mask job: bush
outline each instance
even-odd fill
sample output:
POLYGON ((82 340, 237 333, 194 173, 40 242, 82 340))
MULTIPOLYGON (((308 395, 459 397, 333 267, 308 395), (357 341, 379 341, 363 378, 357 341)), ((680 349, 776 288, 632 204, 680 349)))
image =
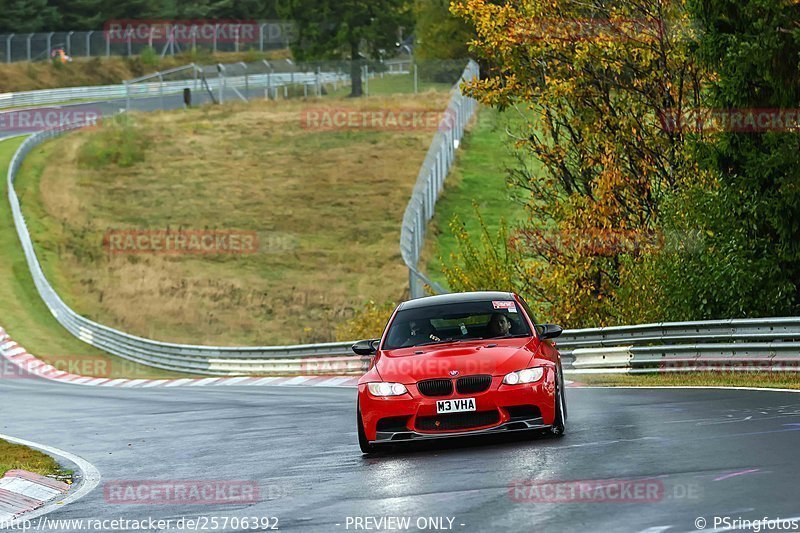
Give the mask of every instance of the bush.
POLYGON ((141 62, 145 65, 152 67, 157 66, 160 62, 160 58, 158 54, 155 49, 151 46, 147 46, 142 50, 140 54, 141 62))
POLYGON ((102 124, 99 130, 89 134, 89 138, 80 147, 77 160, 79 167, 84 168, 97 169, 112 165, 120 167, 129 167, 144 161, 149 143, 144 131, 137 127, 128 115, 120 114, 102 124))
POLYGON ((508 229, 505 220, 501 218, 497 237, 492 236, 476 205, 473 205, 481 228, 480 236, 471 236, 458 216, 453 217, 449 227, 456 239, 458 252, 451 254, 449 263, 443 258, 439 258, 444 275, 451 290, 460 292, 465 291, 497 290, 524 293, 527 289, 524 276, 521 275, 522 259, 509 238, 508 229))

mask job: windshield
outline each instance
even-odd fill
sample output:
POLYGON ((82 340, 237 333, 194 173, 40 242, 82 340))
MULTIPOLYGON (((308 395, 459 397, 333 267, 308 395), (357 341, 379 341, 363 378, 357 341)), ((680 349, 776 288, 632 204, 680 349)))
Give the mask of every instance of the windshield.
POLYGON ((522 316, 522 312, 514 300, 486 300, 488 301, 468 302, 405 309, 398 312, 390 327, 383 349, 392 349, 449 342, 522 336, 530 336, 531 332, 527 322, 522 316))

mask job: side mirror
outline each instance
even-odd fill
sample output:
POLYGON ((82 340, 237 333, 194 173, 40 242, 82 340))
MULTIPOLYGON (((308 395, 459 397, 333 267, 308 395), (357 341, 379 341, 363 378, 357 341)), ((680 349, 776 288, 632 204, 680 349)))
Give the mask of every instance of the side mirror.
POLYGON ((380 340, 381 339, 374 339, 370 340, 363 340, 359 341, 352 345, 351 349, 358 355, 367 356, 371 356, 377 354, 377 346, 380 340))
POLYGON ((562 327, 558 325, 552 324, 544 324, 539 326, 539 335, 541 339, 550 339, 555 338, 561 335, 563 331, 562 327))

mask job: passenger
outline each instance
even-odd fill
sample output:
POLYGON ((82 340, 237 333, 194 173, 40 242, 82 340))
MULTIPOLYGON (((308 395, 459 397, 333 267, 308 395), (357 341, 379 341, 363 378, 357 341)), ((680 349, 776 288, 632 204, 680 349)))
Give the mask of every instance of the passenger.
POLYGON ((501 337, 509 334, 512 326, 510 319, 505 314, 499 313, 494 313, 491 317, 488 326, 488 330, 491 337, 501 337))

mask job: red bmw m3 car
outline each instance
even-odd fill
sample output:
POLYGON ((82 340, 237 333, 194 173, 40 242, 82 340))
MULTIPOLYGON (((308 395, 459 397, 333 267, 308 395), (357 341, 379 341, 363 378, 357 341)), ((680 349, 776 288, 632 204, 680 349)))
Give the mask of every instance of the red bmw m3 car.
POLYGON ((352 346, 355 353, 373 357, 369 369, 358 381, 357 426, 360 447, 363 453, 371 453, 388 444, 471 435, 537 430, 559 435, 564 433, 567 413, 560 356, 552 340, 562 333, 561 327, 554 325, 537 325, 527 304, 517 294, 502 292, 470 292, 427 297, 404 302, 393 313, 381 339, 360 341, 352 346))

